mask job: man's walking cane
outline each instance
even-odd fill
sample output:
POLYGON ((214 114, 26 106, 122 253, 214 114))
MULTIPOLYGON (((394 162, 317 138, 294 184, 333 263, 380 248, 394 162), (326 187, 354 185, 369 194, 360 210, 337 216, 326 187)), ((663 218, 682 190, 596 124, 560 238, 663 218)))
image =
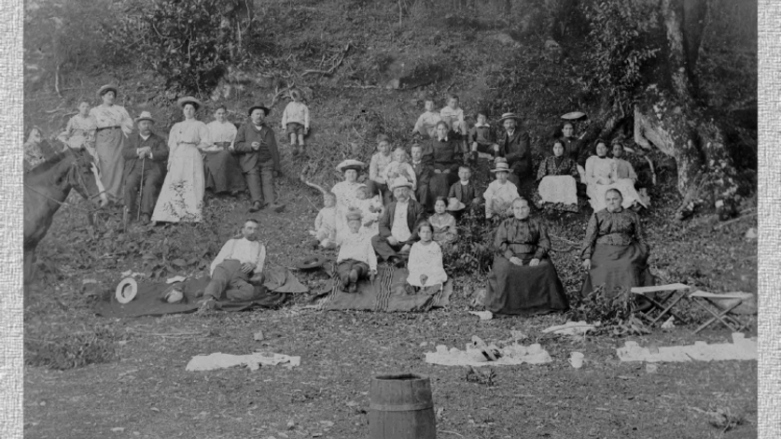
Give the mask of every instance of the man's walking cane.
POLYGON ((137 208, 137 217, 136 221, 140 221, 140 213, 142 201, 144 184, 144 179, 145 161, 146 157, 142 158, 141 176, 138 199, 137 208))

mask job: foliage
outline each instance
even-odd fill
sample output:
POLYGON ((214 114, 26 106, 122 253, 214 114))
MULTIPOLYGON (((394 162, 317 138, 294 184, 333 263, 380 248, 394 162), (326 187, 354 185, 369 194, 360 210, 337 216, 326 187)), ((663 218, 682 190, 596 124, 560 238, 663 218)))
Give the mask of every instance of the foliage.
POLYGON ((106 28, 107 44, 119 55, 131 55, 142 63, 148 65, 165 79, 168 86, 176 86, 188 93, 206 91, 215 86, 228 65, 241 66, 246 60, 247 54, 238 44, 240 36, 235 32, 222 28, 223 18, 221 7, 224 2, 220 0, 160 0, 148 4, 140 1, 131 7, 128 14, 120 17, 119 24, 106 28))
POLYGON ((592 323, 600 322, 600 326, 595 329, 594 334, 605 334, 613 336, 640 335, 649 333, 645 325, 634 316, 628 288, 616 287, 613 297, 609 297, 605 292, 604 287, 600 286, 593 290, 589 295, 573 305, 567 313, 571 321, 584 321, 592 323))
POLYGON ((494 251, 493 244, 493 231, 495 225, 485 220, 478 210, 466 212, 458 222, 458 239, 453 245, 452 250, 443 254, 443 262, 450 275, 468 276, 487 273, 493 262, 494 251))
POLYGON ((583 11, 590 28, 588 35, 589 50, 586 54, 587 67, 584 74, 579 79, 585 91, 597 94, 607 94, 614 102, 625 103, 635 89, 643 83, 643 69, 661 50, 651 42, 650 33, 659 26, 654 6, 640 2, 626 1, 602 1, 587 2, 583 7, 583 11))

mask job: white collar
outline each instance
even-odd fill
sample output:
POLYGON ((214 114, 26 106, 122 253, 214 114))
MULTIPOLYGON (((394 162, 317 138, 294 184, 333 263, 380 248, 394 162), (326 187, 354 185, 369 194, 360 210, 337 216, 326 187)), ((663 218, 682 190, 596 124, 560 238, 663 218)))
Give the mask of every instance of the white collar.
POLYGON ((149 135, 145 136, 143 134, 139 133, 139 136, 144 140, 146 140, 151 137, 152 133, 150 131, 149 135))

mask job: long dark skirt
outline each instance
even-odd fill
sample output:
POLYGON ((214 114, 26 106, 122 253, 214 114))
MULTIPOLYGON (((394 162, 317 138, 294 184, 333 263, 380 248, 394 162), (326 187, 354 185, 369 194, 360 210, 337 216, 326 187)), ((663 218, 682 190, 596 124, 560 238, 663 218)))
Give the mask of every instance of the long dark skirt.
POLYGON ((529 261, 533 258, 532 254, 518 255, 525 265, 519 266, 513 264, 503 256, 495 255, 492 272, 488 275, 488 286, 484 304, 487 310, 497 314, 528 315, 554 311, 566 311, 569 307, 564 288, 552 263, 548 258, 543 258, 535 268, 528 265, 529 261))
POLYGON ((654 284, 654 279, 648 268, 647 261, 648 255, 637 242, 626 246, 621 246, 597 244, 591 259, 591 269, 586 277, 580 294, 584 297, 591 293, 593 289, 601 285, 605 286, 606 297, 615 297, 623 289, 627 289, 638 286, 649 286, 654 284))
POLYGON ((459 180, 457 173, 458 167, 457 165, 454 167, 446 167, 436 166, 434 167, 441 170, 448 169, 452 170, 448 173, 433 174, 428 184, 428 192, 426 210, 432 210, 437 197, 442 197, 447 198, 449 193, 450 187, 459 180), (455 167, 455 173, 453 170, 455 167))
POLYGON ((235 156, 230 151, 225 150, 214 152, 207 152, 204 156, 204 169, 206 184, 206 188, 212 190, 216 193, 239 191, 246 189, 246 183, 241 169, 235 156))

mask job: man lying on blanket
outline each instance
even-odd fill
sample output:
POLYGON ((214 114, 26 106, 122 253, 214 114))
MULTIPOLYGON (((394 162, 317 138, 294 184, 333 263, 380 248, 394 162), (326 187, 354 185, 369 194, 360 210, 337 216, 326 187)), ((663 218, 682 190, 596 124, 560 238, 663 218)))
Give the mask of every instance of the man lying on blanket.
POLYGON ((228 240, 210 266, 211 281, 203 292, 200 309, 212 309, 220 307, 218 301, 224 294, 229 301, 248 301, 253 299, 255 295, 255 288, 253 284, 263 285, 263 277, 262 273, 266 256, 266 247, 257 240, 256 233, 259 224, 256 220, 250 219, 245 222, 241 231, 241 235, 228 240))

